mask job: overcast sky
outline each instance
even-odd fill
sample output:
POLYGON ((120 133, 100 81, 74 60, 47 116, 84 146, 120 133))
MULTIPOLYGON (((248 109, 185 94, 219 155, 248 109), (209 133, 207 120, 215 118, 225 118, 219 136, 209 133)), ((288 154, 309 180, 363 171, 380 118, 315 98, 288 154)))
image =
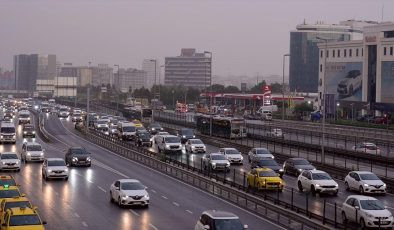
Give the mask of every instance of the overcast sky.
POLYGON ((282 74, 282 55, 289 52, 289 32, 305 19, 307 23, 314 23, 319 20, 329 23, 335 23, 348 19, 381 21, 382 7, 384 5, 384 21, 394 21, 394 0, 210 0, 146 0, 140 1, 118 0, 0 0, 0 67, 11 69, 14 54, 28 53, 55 54, 60 62, 71 62, 75 65, 86 65, 89 61, 93 64, 101 63, 118 64, 122 67, 141 68, 142 60, 146 58, 158 58, 162 64, 165 56, 178 56, 181 48, 195 48, 199 51, 211 51, 213 55, 213 71, 215 75, 231 75, 282 74))

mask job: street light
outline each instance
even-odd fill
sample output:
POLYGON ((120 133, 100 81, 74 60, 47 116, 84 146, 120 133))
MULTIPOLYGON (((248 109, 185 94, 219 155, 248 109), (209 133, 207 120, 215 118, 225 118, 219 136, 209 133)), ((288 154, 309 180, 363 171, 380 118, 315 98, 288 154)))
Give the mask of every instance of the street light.
MULTIPOLYGON (((117 77, 118 81, 118 86, 120 91, 120 84, 119 69, 119 65, 117 64, 115 64, 114 67, 117 67, 117 73, 118 77, 117 75, 118 79, 117 77)), ((116 109, 116 113, 117 113, 118 113, 119 107, 119 92, 117 92, 117 95, 116 106, 117 104, 116 109)), ((117 115, 118 115, 118 114, 115 114, 117 115)))
POLYGON ((159 76, 159 95, 158 99, 160 102, 161 98, 161 68, 165 68, 165 65, 161 65, 160 67, 159 76))
MULTIPOLYGON (((210 114, 210 136, 212 136, 212 108, 213 102, 212 85, 212 52, 206 51, 204 51, 204 57, 206 53, 207 54, 210 54, 210 62, 209 60, 210 66, 210 106, 209 110, 210 114)), ((205 73, 206 75, 206 72, 205 73)), ((206 80, 206 77, 205 78, 206 80)))
MULTIPOLYGON (((89 129, 89 125, 90 121, 89 117, 90 111, 90 87, 91 83, 90 81, 87 87, 87 106, 86 123, 86 133, 88 133, 89 129)), ((91 62, 88 62, 88 67, 90 72, 91 71, 90 68, 91 62)))
POLYGON ((285 86, 284 85, 285 69, 285 57, 290 57, 290 54, 284 54, 283 57, 283 71, 282 86, 282 120, 284 120, 285 110, 285 105, 284 101, 285 103, 284 96, 284 90, 285 86))

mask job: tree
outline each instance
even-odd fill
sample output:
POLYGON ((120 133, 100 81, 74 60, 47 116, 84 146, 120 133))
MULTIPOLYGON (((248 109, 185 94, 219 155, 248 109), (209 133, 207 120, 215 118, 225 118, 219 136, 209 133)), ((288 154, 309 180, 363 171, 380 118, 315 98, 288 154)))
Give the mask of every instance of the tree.
POLYGON ((274 93, 282 93, 282 84, 276 82, 272 84, 271 85, 271 92, 274 93))
POLYGON ((238 87, 234 86, 228 86, 224 89, 224 93, 239 93, 240 91, 238 87))
POLYGON ((250 89, 250 93, 263 93, 262 88, 263 86, 267 85, 265 80, 261 81, 261 82, 257 84, 253 87, 250 89))
POLYGON ((313 107, 312 104, 307 104, 309 103, 305 102, 300 104, 295 105, 294 109, 294 113, 301 114, 304 112, 311 112, 313 111, 313 107))
MULTIPOLYGON (((210 91, 217 93, 221 93, 225 92, 225 86, 220 84, 213 84, 212 87, 207 87, 206 90, 207 91, 209 92, 210 91)), ((205 88, 204 91, 205 93, 205 88)))

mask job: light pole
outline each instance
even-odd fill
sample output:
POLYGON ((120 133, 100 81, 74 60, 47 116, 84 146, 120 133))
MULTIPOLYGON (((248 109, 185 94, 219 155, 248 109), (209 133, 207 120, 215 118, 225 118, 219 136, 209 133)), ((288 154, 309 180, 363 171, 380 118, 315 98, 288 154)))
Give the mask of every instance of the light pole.
MULTIPOLYGON (((90 108, 90 87, 91 83, 90 81, 87 87, 87 106, 86 123, 86 132, 87 134, 89 130, 89 126, 90 118, 89 120, 90 108)), ((90 72, 90 68, 91 62, 88 62, 88 67, 90 72)))
MULTIPOLYGON (((118 76, 117 75, 118 82, 118 86, 120 91, 120 83, 119 70, 119 66, 120 65, 116 64, 113 66, 117 67, 117 74, 118 76)), ((116 109, 116 113, 118 113, 119 107, 119 93, 117 90, 117 95, 116 106, 117 104, 116 109)))
POLYGON ((210 59, 208 63, 210 63, 210 105, 209 109, 210 115, 210 136, 212 136, 212 110, 213 102, 212 98, 213 100, 212 87, 212 52, 206 51, 204 51, 204 57, 206 53, 207 54, 210 54, 210 59))
POLYGON ((351 112, 352 116, 351 114, 352 118, 351 118, 353 122, 354 116, 353 104, 354 105, 353 103, 349 104, 351 105, 351 112))
POLYGON ((285 70, 285 57, 289 57, 291 55, 289 54, 284 54, 283 57, 283 71, 282 86, 282 120, 284 120, 285 111, 285 107, 284 92, 285 88, 284 84, 285 70))
POLYGON ((160 67, 159 76, 159 95, 158 99, 160 102, 161 98, 161 68, 165 68, 165 65, 161 65, 160 67))
POLYGON ((174 107, 174 111, 176 108, 175 104, 174 95, 175 91, 173 89, 172 92, 172 103, 174 107))

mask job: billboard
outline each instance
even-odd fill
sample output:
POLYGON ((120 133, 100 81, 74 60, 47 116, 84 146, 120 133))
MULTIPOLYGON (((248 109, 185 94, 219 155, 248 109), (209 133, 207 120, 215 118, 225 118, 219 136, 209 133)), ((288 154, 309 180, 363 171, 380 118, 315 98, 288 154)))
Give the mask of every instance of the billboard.
POLYGON ((336 63, 327 63, 325 76, 325 90, 326 94, 330 94, 334 95, 334 100, 358 101, 362 101, 362 77, 363 79, 362 70, 362 62, 340 62, 336 63))
POLYGON ((384 103, 394 103, 394 62, 392 61, 384 61, 382 62, 381 71, 381 102, 384 103))

